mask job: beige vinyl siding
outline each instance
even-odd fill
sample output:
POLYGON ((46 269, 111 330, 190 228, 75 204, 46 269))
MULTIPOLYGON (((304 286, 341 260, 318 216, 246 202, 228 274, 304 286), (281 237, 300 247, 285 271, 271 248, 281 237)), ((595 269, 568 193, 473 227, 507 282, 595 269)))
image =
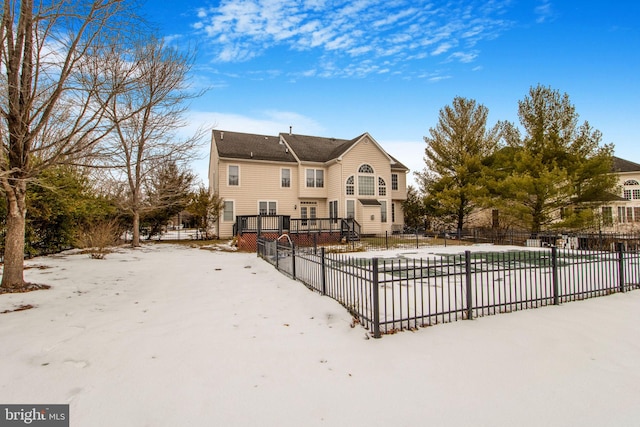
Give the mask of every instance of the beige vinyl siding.
POLYGON ((356 201, 356 220, 360 223, 362 232, 364 234, 380 234, 385 232, 385 223, 380 223, 380 216, 381 210, 379 205, 372 206, 364 206, 356 201))
POLYGON ((345 197, 356 199, 356 219, 361 224, 363 234, 378 234, 387 231, 391 231, 392 225, 390 218, 391 190, 391 178, 390 159, 374 143, 365 137, 343 156, 342 163, 342 176, 343 174, 341 194, 345 197), (358 169, 364 164, 368 164, 373 168, 374 172, 372 175, 374 183, 374 195, 363 196, 359 195, 358 174, 358 169), (364 206, 357 201, 359 199, 366 199, 385 200, 387 205, 387 223, 381 223, 381 217, 380 206, 364 206), (346 196, 345 183, 347 178, 352 175, 355 177, 354 185, 356 193, 352 196, 346 196), (387 191, 385 196, 379 196, 378 191, 378 178, 382 178, 385 182, 387 191), (370 220, 373 214, 374 220, 370 220))
MULTIPOLYGON (((637 231, 640 223, 638 220, 638 208, 640 208, 640 199, 637 198, 637 193, 640 188, 640 186, 630 185, 623 185, 629 181, 635 181, 640 182, 640 171, 624 172, 618 174, 618 185, 620 190, 618 196, 628 199, 624 201, 621 200, 605 204, 611 207, 612 219, 612 223, 603 227, 606 231, 625 232, 632 232, 637 231)), ((602 212, 602 207, 599 211, 602 212)))
MULTIPOLYGON (((220 195, 224 200, 234 200, 234 215, 258 215, 259 201, 277 201, 277 214, 295 217, 297 212, 294 208, 298 203, 296 183, 298 182, 298 171, 294 164, 284 163, 273 163, 257 161, 243 161, 222 159, 219 164, 220 195), (227 186, 228 165, 240 165, 240 186, 227 186), (291 188, 281 188, 281 168, 291 168, 291 188)), ((233 224, 221 220, 219 233, 221 237, 228 237, 232 235, 233 224)))
POLYGON ((339 217, 343 216, 344 206, 343 190, 342 167, 341 163, 334 162, 326 168, 327 172, 326 187, 327 185, 327 192, 326 215, 322 215, 328 218, 330 213, 329 210, 328 201, 338 201, 338 215, 339 217))
MULTIPOLYGON (((384 179, 388 186, 390 186, 391 179, 389 158, 385 154, 380 151, 376 145, 368 140, 368 138, 365 138, 355 145, 349 152, 345 154, 342 161, 343 165, 343 182, 349 175, 356 175, 360 166, 365 163, 371 165, 375 172, 376 180, 376 189, 378 175, 384 179)), ((357 182, 356 184, 356 197, 357 195, 357 182)))
POLYGON ((394 205, 395 213, 395 217, 392 222, 392 214, 390 205, 388 211, 388 220, 392 225, 392 230, 396 230, 401 231, 404 225, 404 212, 402 206, 402 201, 395 200, 391 203, 394 205))
POLYGON ((212 138, 209 166, 208 176, 209 182, 209 194, 219 194, 219 182, 218 178, 219 174, 218 170, 219 164, 218 150, 215 146, 215 143, 212 138))
POLYGON ((387 184, 388 188, 391 192, 390 194, 394 200, 406 200, 407 196, 407 171, 403 170, 396 170, 392 169, 390 174, 397 174, 398 178, 398 190, 392 190, 391 191, 392 186, 391 175, 387 184))
POLYGON ((299 192, 298 193, 300 198, 310 198, 315 199, 327 197, 327 178, 328 172, 323 163, 305 163, 298 166, 298 180, 297 178, 299 192), (307 171, 310 169, 323 171, 324 181, 323 187, 307 187, 307 171))

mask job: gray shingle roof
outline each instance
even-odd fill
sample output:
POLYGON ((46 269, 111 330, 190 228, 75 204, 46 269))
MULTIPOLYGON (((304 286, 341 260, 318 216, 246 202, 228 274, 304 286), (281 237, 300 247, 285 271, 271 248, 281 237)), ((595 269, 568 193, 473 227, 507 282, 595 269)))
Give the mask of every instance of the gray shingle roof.
POLYGON ((613 168, 614 172, 640 172, 640 164, 639 164, 614 156, 613 159, 613 168))
POLYGON ((359 137, 351 140, 337 139, 285 133, 279 134, 291 147, 297 156, 301 161, 320 162, 324 162, 338 157, 356 142, 359 137))
MULTIPOLYGON (((224 158, 247 159, 288 162, 296 162, 294 155, 301 161, 322 163, 339 157, 357 142, 364 134, 350 140, 294 134, 282 133, 277 136, 260 135, 218 130, 214 130, 213 134, 218 150, 218 155, 224 158), (281 138, 291 147, 291 151, 287 152, 286 145, 280 143, 281 138)), ((393 162, 392 169, 408 170, 409 169, 396 159, 389 155, 393 162)))
POLYGON ((224 158, 247 159, 286 162, 296 162, 295 158, 285 145, 280 143, 280 138, 275 136, 259 135, 218 130, 214 130, 213 134, 217 147, 219 156, 224 158))

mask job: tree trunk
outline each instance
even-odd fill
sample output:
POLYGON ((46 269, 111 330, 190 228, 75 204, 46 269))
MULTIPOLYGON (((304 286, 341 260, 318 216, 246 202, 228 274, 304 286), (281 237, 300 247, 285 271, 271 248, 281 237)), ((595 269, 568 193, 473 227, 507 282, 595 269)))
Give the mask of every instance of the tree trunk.
POLYGON ((140 245, 140 215, 139 213, 136 209, 133 213, 132 236, 132 247, 139 247, 140 245))
POLYGON ((0 287, 7 289, 18 289, 22 287, 27 283, 24 280, 24 259, 25 237, 26 211, 26 183, 19 182, 16 187, 6 192, 7 210, 4 261, 4 265, 0 287))

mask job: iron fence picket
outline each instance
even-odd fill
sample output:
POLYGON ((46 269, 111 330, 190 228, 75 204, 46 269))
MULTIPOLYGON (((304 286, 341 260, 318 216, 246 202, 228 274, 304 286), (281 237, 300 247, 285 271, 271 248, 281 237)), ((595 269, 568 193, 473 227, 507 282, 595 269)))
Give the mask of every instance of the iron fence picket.
POLYGON ((615 292, 640 288, 640 255, 636 252, 625 252, 622 258, 617 252, 599 251, 580 251, 551 248, 517 253, 507 252, 472 253, 467 251, 464 255, 445 255, 424 259, 372 259, 352 257, 342 254, 328 253, 323 249, 299 248, 258 239, 258 255, 291 277, 303 282, 307 287, 337 300, 366 328, 375 333, 387 333, 495 314, 538 307, 605 295, 615 292))

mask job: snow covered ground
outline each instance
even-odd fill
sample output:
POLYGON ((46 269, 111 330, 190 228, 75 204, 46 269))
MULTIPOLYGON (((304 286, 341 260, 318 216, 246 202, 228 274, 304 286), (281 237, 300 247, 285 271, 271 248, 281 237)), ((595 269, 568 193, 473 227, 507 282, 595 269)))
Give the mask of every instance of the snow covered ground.
POLYGON ((52 285, 50 290, 0 295, 0 327, 0 404, 70 403, 71 426, 462 426, 637 426, 640 421, 640 291, 443 325, 371 339, 336 302, 306 289, 252 254, 214 251, 175 245, 150 244, 138 249, 120 249, 102 261, 71 253, 29 260, 25 278, 31 282, 52 285), (35 308, 12 311, 31 304, 35 308))

